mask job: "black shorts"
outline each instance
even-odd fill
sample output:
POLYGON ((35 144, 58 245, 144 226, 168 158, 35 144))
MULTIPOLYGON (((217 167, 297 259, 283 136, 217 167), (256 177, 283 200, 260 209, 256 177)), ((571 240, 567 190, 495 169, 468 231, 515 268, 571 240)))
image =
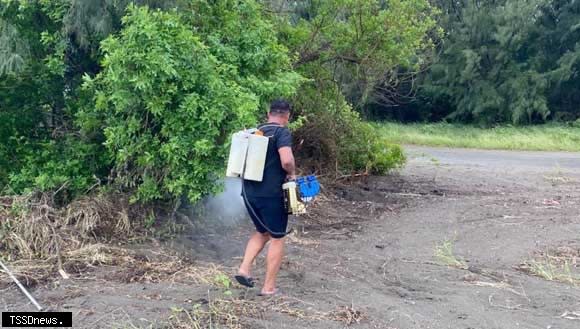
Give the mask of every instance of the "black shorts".
POLYGON ((274 238, 283 238, 286 234, 288 219, 288 215, 285 208, 283 197, 249 197, 244 201, 249 214, 258 232, 263 233, 269 233, 274 238), (257 215, 260 218, 256 218, 257 215))

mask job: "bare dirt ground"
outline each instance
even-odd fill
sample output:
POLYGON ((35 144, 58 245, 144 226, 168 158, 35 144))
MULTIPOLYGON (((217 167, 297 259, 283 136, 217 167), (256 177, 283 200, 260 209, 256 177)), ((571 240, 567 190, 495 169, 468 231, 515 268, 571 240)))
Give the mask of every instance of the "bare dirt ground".
MULTIPOLYGON (((162 276, 156 267, 171 259, 186 259, 194 264, 211 262, 227 273, 233 273, 250 229, 246 221, 234 225, 205 227, 164 245, 149 244, 137 251, 152 264, 146 269, 120 264, 90 268, 68 280, 55 280, 31 289, 41 303, 55 310, 72 311, 75 328, 195 328, 199 327, 296 328, 370 328, 413 329, 417 328, 450 329, 547 329, 580 328, 580 274, 576 263, 580 256, 580 156, 576 154, 458 150, 408 147, 409 164, 401 172, 387 177, 370 177, 351 185, 338 186, 318 201, 307 217, 297 219, 279 281, 285 296, 269 299, 256 296, 257 290, 245 290, 220 278, 203 282, 185 274, 192 269, 185 265, 166 270, 162 276)), ((11 285, 0 286, 0 311, 33 311, 32 307, 11 285)), ((263 255, 257 262, 255 277, 263 277, 263 255)))

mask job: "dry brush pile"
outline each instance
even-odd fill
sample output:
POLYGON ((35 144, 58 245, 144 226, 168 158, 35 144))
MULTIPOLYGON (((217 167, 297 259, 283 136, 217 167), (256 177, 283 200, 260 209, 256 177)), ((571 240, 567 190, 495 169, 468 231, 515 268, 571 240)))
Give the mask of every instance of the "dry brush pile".
MULTIPOLYGON (((32 285, 59 275, 64 278, 76 274, 90 266, 108 264, 113 265, 133 257, 126 249, 112 246, 124 243, 139 236, 143 231, 143 219, 148 210, 138 205, 130 205, 126 196, 115 193, 83 197, 62 208, 55 206, 55 194, 43 193, 35 193, 24 196, 6 197, 0 199, 0 256, 9 261, 17 276, 27 285, 32 285)), ((0 284, 8 281, 7 275, 0 272, 0 284)))
POLYGON ((176 329, 187 329, 206 328, 215 326, 234 329, 240 329, 253 328, 254 320, 263 320, 268 319, 272 312, 297 320, 307 321, 330 321, 341 323, 341 327, 351 326, 367 320, 367 315, 362 310, 357 310, 350 306, 341 306, 329 311, 314 310, 311 306, 305 305, 303 301, 289 297, 280 297, 259 301, 254 301, 242 299, 231 299, 218 298, 214 300, 200 300, 189 309, 174 309, 167 328, 176 329))

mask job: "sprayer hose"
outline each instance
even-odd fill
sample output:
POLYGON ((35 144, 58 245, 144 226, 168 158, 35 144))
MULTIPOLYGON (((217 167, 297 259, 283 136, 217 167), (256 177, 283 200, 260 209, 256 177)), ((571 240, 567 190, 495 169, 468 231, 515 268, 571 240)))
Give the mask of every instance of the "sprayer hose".
POLYGON ((244 180, 242 175, 242 194, 244 198, 245 203, 247 207, 252 213, 255 219, 272 235, 282 235, 284 236, 290 234, 292 231, 291 227, 287 232, 275 232, 270 229, 258 215, 253 207, 249 201, 247 197, 244 185, 244 180))

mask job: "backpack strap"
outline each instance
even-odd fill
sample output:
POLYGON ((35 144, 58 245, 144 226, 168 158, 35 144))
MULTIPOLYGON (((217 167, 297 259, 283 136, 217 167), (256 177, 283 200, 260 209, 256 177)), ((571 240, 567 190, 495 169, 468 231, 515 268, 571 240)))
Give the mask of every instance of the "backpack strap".
POLYGON ((262 135, 269 138, 272 138, 276 136, 280 128, 284 128, 279 124, 273 123, 266 123, 266 124, 259 125, 257 129, 261 132, 262 132, 262 135), (276 127, 276 130, 275 130, 273 135, 272 136, 268 136, 264 135, 262 130, 261 129, 266 127, 276 127))

